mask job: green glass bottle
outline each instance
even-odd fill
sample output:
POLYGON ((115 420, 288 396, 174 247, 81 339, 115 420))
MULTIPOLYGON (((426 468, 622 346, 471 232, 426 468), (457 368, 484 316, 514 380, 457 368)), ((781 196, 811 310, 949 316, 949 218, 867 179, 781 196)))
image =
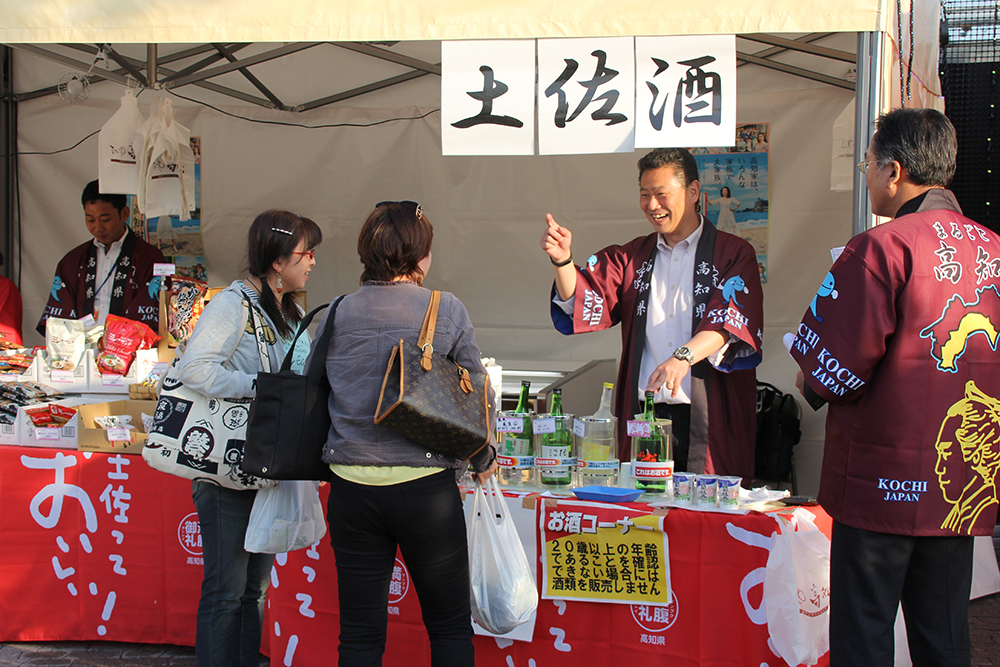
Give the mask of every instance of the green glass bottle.
MULTIPOLYGON (((549 417, 555 417, 554 423, 555 429, 553 433, 546 433, 541 436, 541 450, 537 455, 544 459, 569 459, 571 454, 572 440, 571 420, 565 418, 562 407, 561 400, 562 388, 554 388, 552 392, 552 404, 549 417)), ((571 465, 566 465, 539 467, 541 483, 545 485, 558 486, 568 486, 571 482, 571 465)))
MULTIPOLYGON (((664 436, 657 427, 654 404, 654 392, 646 391, 645 395, 642 421, 650 423, 650 437, 633 437, 633 468, 638 463, 661 463, 667 460, 667 449, 664 436)), ((666 481, 651 481, 636 479, 636 488, 648 493, 664 493, 666 488, 666 481)))
POLYGON ((522 432, 505 432, 501 434, 499 456, 504 457, 515 457, 519 460, 523 457, 529 457, 526 461, 510 466, 502 465, 499 471, 501 483, 515 486, 532 484, 533 474, 533 461, 532 434, 530 408, 530 381, 522 380, 518 403, 513 413, 504 413, 504 416, 510 416, 520 420, 522 424, 522 432))

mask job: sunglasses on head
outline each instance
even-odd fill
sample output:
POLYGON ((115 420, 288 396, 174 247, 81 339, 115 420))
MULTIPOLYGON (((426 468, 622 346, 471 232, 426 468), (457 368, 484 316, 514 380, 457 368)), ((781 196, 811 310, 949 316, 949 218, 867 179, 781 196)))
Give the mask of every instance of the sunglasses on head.
POLYGON ((378 208, 382 206, 390 206, 396 204, 404 205, 410 207, 414 210, 415 216, 419 219, 423 217, 421 205, 417 202, 406 200, 400 201, 383 201, 376 204, 374 208, 378 208))

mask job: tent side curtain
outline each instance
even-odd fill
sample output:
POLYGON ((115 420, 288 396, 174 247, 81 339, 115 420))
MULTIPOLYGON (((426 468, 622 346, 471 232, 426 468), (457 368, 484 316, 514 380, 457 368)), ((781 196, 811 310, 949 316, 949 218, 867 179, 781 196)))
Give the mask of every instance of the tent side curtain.
POLYGON ((288 2, 261 0, 0 0, 0 43, 170 43, 443 40, 506 38, 547 38, 644 35, 839 32, 885 31, 895 14, 885 0, 771 0, 702 0, 692 3, 665 3, 659 0, 548 2, 538 0, 367 0, 363 1, 299 0, 288 2))

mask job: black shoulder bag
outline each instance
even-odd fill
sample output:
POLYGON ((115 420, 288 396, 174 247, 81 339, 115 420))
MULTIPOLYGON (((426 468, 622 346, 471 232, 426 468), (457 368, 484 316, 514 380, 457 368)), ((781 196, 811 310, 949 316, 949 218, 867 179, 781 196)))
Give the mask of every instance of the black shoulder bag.
POLYGON ((331 474, 329 466, 322 461, 322 452, 327 440, 331 423, 328 405, 330 391, 325 364, 336 310, 343 296, 329 306, 330 312, 322 332, 318 332, 309 366, 303 376, 290 369, 296 343, 317 313, 328 306, 321 306, 311 311, 302 321, 298 333, 287 351, 279 373, 259 372, 256 381, 257 393, 250 409, 241 468, 246 472, 270 480, 310 480, 329 481, 331 474))

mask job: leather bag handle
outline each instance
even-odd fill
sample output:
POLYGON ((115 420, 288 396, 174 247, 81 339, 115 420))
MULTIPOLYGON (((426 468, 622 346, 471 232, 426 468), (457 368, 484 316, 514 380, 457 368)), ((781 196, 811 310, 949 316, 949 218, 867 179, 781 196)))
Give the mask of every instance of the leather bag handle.
POLYGON ((422 352, 420 364, 423 371, 430 371, 432 367, 433 340, 440 303, 440 291, 436 290, 432 292, 417 344, 422 352))

